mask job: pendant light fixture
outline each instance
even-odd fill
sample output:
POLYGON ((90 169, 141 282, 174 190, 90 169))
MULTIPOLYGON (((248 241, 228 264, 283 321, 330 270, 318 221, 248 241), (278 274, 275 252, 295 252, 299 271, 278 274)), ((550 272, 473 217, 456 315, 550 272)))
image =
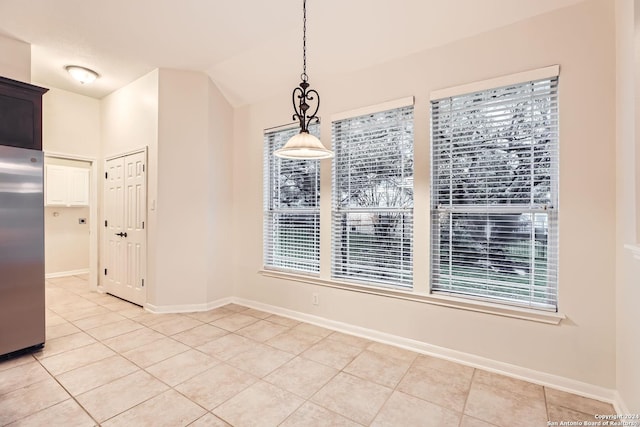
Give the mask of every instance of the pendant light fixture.
POLYGON ((330 158, 334 155, 332 151, 325 148, 320 140, 316 137, 310 134, 308 128, 311 122, 320 122, 317 113, 319 108, 320 100, 319 94, 313 89, 309 89, 308 77, 306 73, 306 0, 303 0, 303 72, 301 75, 301 83, 293 90, 292 97, 294 112, 293 119, 299 122, 300 132, 289 140, 283 147, 273 153, 280 158, 302 160, 313 160, 330 158), (312 108, 308 102, 315 103, 315 107, 309 115, 309 110, 312 108))

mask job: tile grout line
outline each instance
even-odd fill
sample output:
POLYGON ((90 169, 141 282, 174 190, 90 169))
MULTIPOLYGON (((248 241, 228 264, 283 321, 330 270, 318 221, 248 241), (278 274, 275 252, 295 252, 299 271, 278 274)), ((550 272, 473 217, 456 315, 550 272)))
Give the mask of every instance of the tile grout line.
POLYGON ((462 409, 459 425, 460 426, 462 425, 462 421, 466 413, 467 406, 472 386, 473 386, 474 380, 478 371, 475 367, 473 370, 471 378, 469 383, 469 387, 466 394, 465 399, 462 409))
MULTIPOLYGON (((93 416, 76 398, 58 379, 55 375, 54 375, 38 360, 43 369, 47 371, 47 372, 58 384, 68 395, 95 423, 95 425, 99 426, 101 425, 93 416)), ((55 406, 54 404, 50 407, 55 406)), ((58 402, 58 404, 62 402, 58 402)))
POLYGON ((378 409, 368 424, 369 426, 374 422, 381 412, 384 407, 391 398, 396 391, 397 383, 392 390, 390 387, 391 391, 383 403, 378 409))
MULTIPOLYGON (((232 396, 229 397, 224 400, 210 410, 208 412, 226 422, 228 423, 226 424, 232 425, 232 423, 228 422, 221 417, 216 414, 214 414, 214 410, 227 402, 232 399, 239 394, 243 392, 257 383, 261 380, 261 379, 254 376, 255 375, 249 374, 253 377, 257 379, 258 380, 250 384, 243 388, 232 396)), ((230 365, 227 365, 233 367, 231 368, 240 369, 234 367, 230 365)), ((185 395, 188 399, 194 401, 191 399, 185 395)), ((226 364, 226 362, 221 362, 226 364)))
MULTIPOLYGON (((313 393, 307 399, 294 393, 291 393, 302 398, 304 401, 296 410, 291 412, 288 417, 279 424, 283 423, 297 411, 301 407, 306 403, 312 404, 322 408, 341 417, 349 419, 343 415, 336 412, 319 404, 312 401, 312 398, 323 388, 330 382, 339 375, 343 371, 339 370, 335 370, 338 371, 325 382, 313 393)), ((296 355, 296 357, 300 357, 304 359, 301 355, 296 355)), ((310 360, 309 358, 305 360, 310 360)), ((317 363, 319 362, 311 361, 317 363)), ((326 364, 322 366, 327 366, 326 364)), ((271 385, 278 386, 273 384, 271 385)))
MULTIPOLYGON (((423 398, 403 391, 398 389, 400 385, 414 366, 421 355, 420 353, 416 353, 416 355, 407 369, 401 378, 396 385, 393 390, 411 397, 449 411, 453 412, 458 413, 458 412, 451 409, 443 406, 438 403, 428 400, 423 398)), ((464 405, 463 407, 463 411, 459 413, 460 415, 459 425, 461 425, 464 414, 464 405)), ((438 371, 440 370, 433 368, 430 368, 438 371)), ((466 404, 466 398, 465 400, 465 406, 466 404)), ((426 357, 431 357, 430 355, 426 357)))
MULTIPOLYGON (((319 404, 312 401, 313 397, 317 395, 324 387, 339 375, 343 370, 336 370, 336 373, 325 382, 313 393, 309 397, 305 399, 305 403, 307 402, 325 409, 331 412, 341 416, 345 418, 344 415, 338 414, 334 411, 319 404)), ((335 369, 335 368, 310 359, 306 358, 302 355, 304 351, 295 356, 309 361, 320 364, 320 365, 325 366, 335 369)), ((312 344, 309 348, 313 347, 318 342, 312 344)), ((292 412, 289 416, 290 416, 294 413, 292 412)), ((323 340, 317 341, 319 342, 323 340)))
MULTIPOLYGON (((21 417, 13 420, 5 425, 8 426, 22 420, 46 410, 66 401, 70 399, 64 399, 64 400, 57 402, 21 417)), ((46 381, 51 378, 46 378, 46 379, 41 380, 24 387, 20 388, 4 394, 5 396, 16 391, 32 386, 42 383, 46 381)), ((74 398, 67 392, 67 390, 63 388, 70 398, 74 398)), ((47 370, 47 374, 55 380, 55 378, 51 376, 51 375, 47 370)))
POLYGON ((125 409, 104 420, 103 422, 106 422, 115 418, 120 415, 125 413, 153 399, 170 390, 172 389, 170 387, 169 390, 165 390, 146 399, 145 400, 138 403, 131 407, 125 409))
POLYGON ((93 343, 84 344, 77 347, 72 348, 61 351, 57 353, 46 356, 40 357, 36 356, 36 354, 42 351, 46 348, 46 345, 47 341, 51 341, 56 340, 63 338, 69 337, 76 334, 80 333, 84 334, 84 332, 77 332, 72 334, 55 338, 48 340, 45 337, 45 342, 42 348, 34 351, 31 354, 37 359, 43 359, 59 355, 67 352, 74 349, 84 347, 93 343))
MULTIPOLYGON (((382 404, 378 409, 372 418, 368 425, 372 424, 378 416, 384 407, 396 390, 398 385, 404 377, 413 363, 413 361, 402 376, 402 377, 396 384, 393 388, 387 386, 376 382, 366 378, 363 378, 354 373, 344 371, 346 368, 369 348, 375 341, 370 341, 370 343, 365 347, 361 349, 360 353, 353 358, 345 367, 336 374, 336 376, 340 373, 344 373, 350 375, 363 381, 367 381, 380 386, 385 387, 391 390, 391 392, 382 404)), ((351 420, 359 424, 360 423, 352 419, 351 420)), ((394 356, 389 355, 387 355, 392 358, 394 356)), ((324 386, 317 391, 319 392, 324 386)), ((330 410, 328 407, 324 409, 330 410)))
MULTIPOLYGON (((332 366, 304 357, 303 354, 306 350, 302 352, 297 356, 312 362, 317 363, 330 368, 336 369, 336 373, 328 380, 321 385, 309 398, 305 399, 305 403, 310 403, 339 416, 360 425, 362 425, 357 421, 343 414, 340 414, 325 406, 311 400, 317 394, 328 384, 339 375, 342 373, 364 381, 368 381, 374 384, 382 385, 360 377, 354 374, 344 371, 352 362, 371 346, 372 342, 361 348, 350 345, 334 339, 330 339, 331 333, 310 346, 307 350, 319 343, 327 339, 352 347, 360 349, 360 352, 353 357, 350 362, 345 365, 342 369, 337 369, 332 366)), ((392 393, 387 398, 376 413, 369 425, 373 422, 384 405, 393 393, 394 389, 392 389, 392 393)), ((297 411, 298 408, 290 414, 287 419, 297 411)))
POLYGON ((550 421, 549 406, 547 398, 547 389, 544 385, 543 388, 543 397, 545 405, 545 410, 547 417, 547 421, 550 421))
MULTIPOLYGON (((404 379, 420 356, 427 357, 432 357, 439 360, 443 360, 425 354, 417 353, 417 356, 411 364, 403 376, 402 380, 397 384, 394 390, 398 392, 428 403, 452 412, 460 414, 460 425, 464 416, 464 411, 468 397, 469 393, 467 394, 463 408, 462 412, 457 411, 448 407, 446 407, 438 403, 412 394, 401 390, 397 390, 397 388, 401 383, 404 379)), ((441 373, 446 373, 446 372, 437 368, 433 367, 428 367, 425 369, 437 371, 441 373)), ((472 376, 472 380, 475 373, 476 369, 472 368, 473 369, 472 376)), ((469 391, 470 391, 471 384, 470 382, 469 391)), ((465 364, 460 366, 466 366, 465 364)), ((420 370, 421 368, 415 368, 420 370)))

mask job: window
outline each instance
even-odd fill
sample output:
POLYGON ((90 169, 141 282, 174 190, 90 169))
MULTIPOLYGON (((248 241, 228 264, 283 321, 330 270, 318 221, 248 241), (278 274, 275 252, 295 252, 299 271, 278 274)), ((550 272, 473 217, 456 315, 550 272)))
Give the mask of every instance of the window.
MULTIPOLYGON (((264 264, 266 268, 289 270, 299 273, 319 274, 320 210, 319 199, 320 173, 318 160, 291 160, 278 158, 272 153, 280 148, 299 131, 298 127, 266 132, 264 136, 264 214, 263 223, 264 264)), ((319 125, 310 125, 310 133, 319 137, 319 125)))
POLYGON ((387 285, 408 288, 412 286, 413 176, 413 99, 410 105, 332 122, 333 146, 336 155, 333 164, 332 263, 332 277, 367 284, 387 285))
POLYGON ((552 76, 491 89, 431 100, 432 139, 431 250, 431 288, 434 293, 457 295, 553 311, 557 311, 557 278, 558 154, 558 77, 552 76))

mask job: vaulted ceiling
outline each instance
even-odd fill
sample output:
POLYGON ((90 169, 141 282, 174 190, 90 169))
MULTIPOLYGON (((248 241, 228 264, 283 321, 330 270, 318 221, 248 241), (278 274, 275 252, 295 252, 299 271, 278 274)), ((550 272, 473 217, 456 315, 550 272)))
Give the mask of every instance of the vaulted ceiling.
MULTIPOLYGON (((96 0, 0 0, 0 34, 32 44, 32 81, 98 98, 102 97, 156 68, 170 68, 204 71, 218 85, 232 105, 237 106, 255 102, 296 85, 301 71, 302 0, 96 0), (82 65, 96 70, 101 76, 93 85, 81 86, 73 81, 63 68, 69 64, 82 65)), ((574 0, 308 0, 308 68, 310 80, 365 68, 416 52, 470 36, 582 1, 574 0)))

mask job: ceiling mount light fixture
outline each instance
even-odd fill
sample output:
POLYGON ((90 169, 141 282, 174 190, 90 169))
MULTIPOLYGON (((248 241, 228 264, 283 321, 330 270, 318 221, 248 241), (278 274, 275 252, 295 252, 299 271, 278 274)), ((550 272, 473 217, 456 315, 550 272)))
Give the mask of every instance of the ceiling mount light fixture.
POLYGON ((273 153, 280 158, 300 160, 313 160, 330 158, 334 156, 333 152, 325 148, 320 140, 316 137, 310 134, 308 130, 309 125, 312 121, 319 122, 317 114, 319 108, 320 100, 319 94, 313 89, 309 89, 308 77, 306 71, 306 0, 303 0, 303 72, 301 75, 301 83, 293 90, 292 97, 294 112, 293 119, 299 121, 300 132, 289 140, 283 147, 273 153), (315 108, 310 115, 309 111, 311 107, 307 101, 311 102, 315 102, 315 108))
POLYGON ((70 75, 76 80, 82 84, 90 84, 99 77, 98 73, 92 70, 85 67, 74 65, 69 65, 65 67, 65 68, 70 75))

